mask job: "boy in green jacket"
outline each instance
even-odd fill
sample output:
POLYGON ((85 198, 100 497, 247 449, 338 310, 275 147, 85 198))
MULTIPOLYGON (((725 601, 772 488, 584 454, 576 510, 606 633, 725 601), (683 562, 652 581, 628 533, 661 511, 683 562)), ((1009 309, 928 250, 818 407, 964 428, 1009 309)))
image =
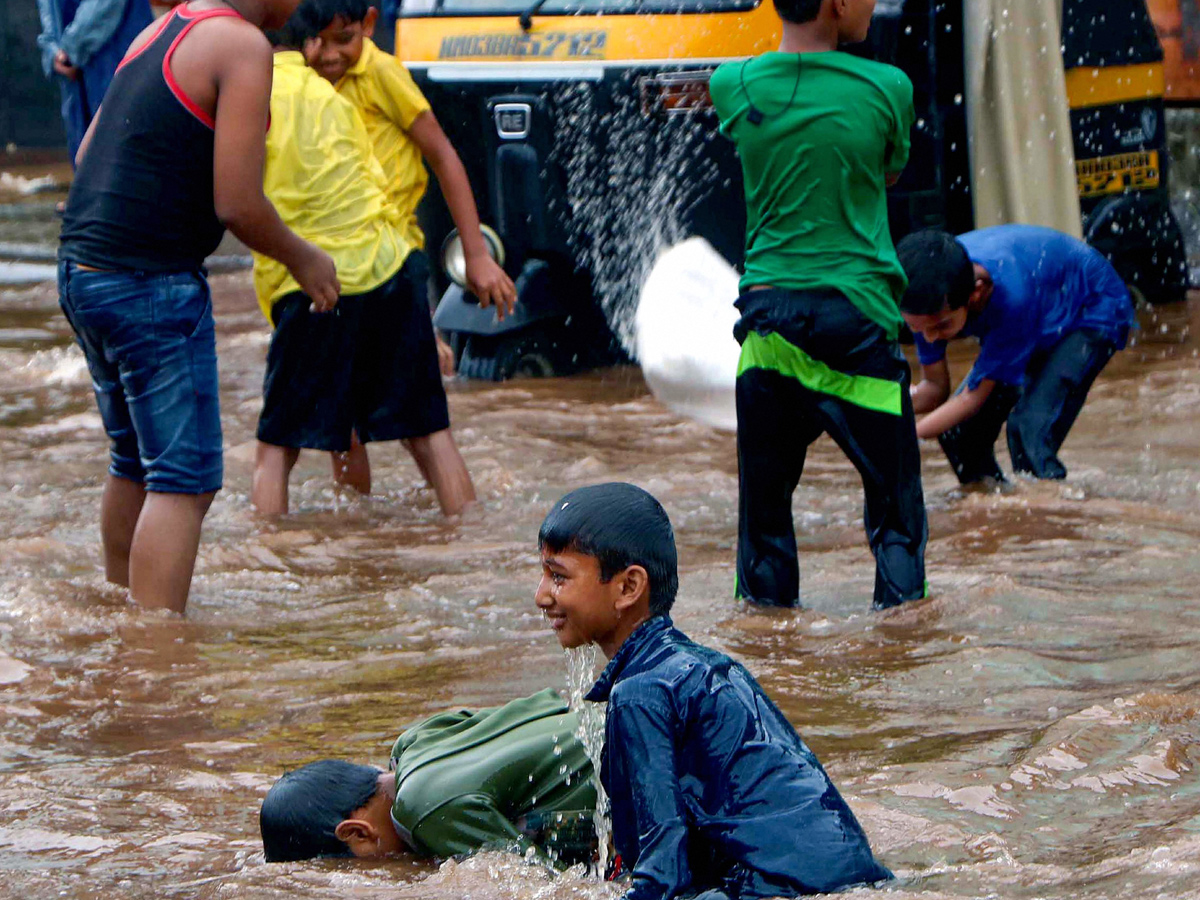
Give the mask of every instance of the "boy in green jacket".
POLYGON ((391 752, 389 771, 339 760, 320 760, 285 774, 268 792, 260 813, 260 828, 267 862, 286 862, 324 856, 384 857, 407 851, 423 857, 450 857, 487 849, 537 850, 564 864, 591 860, 594 837, 591 822, 596 803, 592 764, 576 735, 578 718, 555 692, 548 689, 493 709, 444 711, 402 732, 391 752))

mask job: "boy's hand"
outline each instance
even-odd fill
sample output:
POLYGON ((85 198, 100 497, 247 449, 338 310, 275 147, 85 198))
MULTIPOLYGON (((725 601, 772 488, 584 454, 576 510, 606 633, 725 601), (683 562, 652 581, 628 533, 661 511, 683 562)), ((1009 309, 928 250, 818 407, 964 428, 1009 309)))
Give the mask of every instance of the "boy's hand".
POLYGON ((435 339, 440 372, 443 377, 453 377, 456 373, 454 353, 449 344, 438 334, 435 339))
POLYGON ((341 289, 333 259, 328 253, 308 242, 304 242, 305 250, 303 254, 289 269, 303 292, 309 296, 316 312, 329 312, 337 304, 341 289))
POLYGON ((499 320, 513 312, 517 298, 514 284, 498 263, 486 252, 467 257, 465 274, 468 288, 479 301, 481 306, 495 305, 499 320))

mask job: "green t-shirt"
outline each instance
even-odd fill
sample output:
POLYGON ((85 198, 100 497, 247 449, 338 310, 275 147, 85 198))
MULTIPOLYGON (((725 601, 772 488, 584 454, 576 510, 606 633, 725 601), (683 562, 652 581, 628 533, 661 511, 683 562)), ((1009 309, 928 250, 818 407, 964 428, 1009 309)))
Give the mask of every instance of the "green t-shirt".
POLYGON ((558 857, 557 840, 565 851, 573 851, 580 820, 589 830, 596 801, 591 762, 576 735, 579 719, 556 693, 548 689, 497 708, 442 712, 401 733, 391 753, 395 773, 396 799, 391 813, 396 828, 419 850, 433 857, 450 857, 488 848, 528 848, 533 845, 558 857))
POLYGON ((760 284, 793 289, 835 289, 842 293, 863 313, 895 337, 901 320, 897 307, 907 283, 890 238, 885 189, 885 176, 899 173, 907 162, 914 114, 912 84, 906 75, 895 67, 836 51, 802 54, 770 52, 748 60, 724 63, 711 76, 710 91, 723 130, 735 143, 742 163, 747 211, 746 258, 741 290, 760 284), (757 125, 749 120, 751 106, 763 116, 757 125))

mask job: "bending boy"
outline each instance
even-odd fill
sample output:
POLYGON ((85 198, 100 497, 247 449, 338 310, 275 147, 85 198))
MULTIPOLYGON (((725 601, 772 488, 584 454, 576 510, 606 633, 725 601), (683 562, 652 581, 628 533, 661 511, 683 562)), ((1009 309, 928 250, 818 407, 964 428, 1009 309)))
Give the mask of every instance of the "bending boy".
POLYGON ((302 448, 331 451, 335 480, 369 493, 369 473, 354 472, 353 448, 366 442, 402 440, 448 516, 456 514, 475 499, 474 487, 452 435, 428 307, 414 277, 414 252, 395 209, 388 203, 382 171, 373 154, 367 132, 353 106, 305 64, 299 48, 303 41, 296 16, 272 36, 276 46, 271 106, 273 126, 268 134, 264 188, 291 229, 331 253, 340 273, 342 296, 335 314, 313 312, 310 299, 284 267, 264 255, 255 255, 254 281, 261 306, 275 327, 267 363, 251 502, 260 513, 272 515, 288 511, 288 478, 302 448))
POLYGON ((493 709, 449 711, 434 716, 402 732, 391 751, 390 772, 338 760, 317 761, 282 776, 268 792, 260 813, 260 827, 267 862, 283 862, 325 856, 383 857, 405 851, 428 857, 450 857, 488 848, 526 850, 535 848, 553 860, 568 863, 591 861, 595 840, 591 819, 596 802, 591 763, 576 735, 579 719, 553 691, 546 690, 493 709))
POLYGON ((613 839, 622 866, 633 878, 625 900, 664 900, 705 891, 706 900, 727 897, 735 900, 819 893, 892 877, 873 857, 863 830, 810 749, 745 668, 720 652, 695 644, 673 626, 669 616, 678 585, 676 550, 671 525, 661 505, 641 488, 619 483, 582 488, 566 495, 549 512, 539 532, 543 574, 535 598, 565 649, 596 642, 610 662, 585 699, 608 703, 601 780, 611 799, 613 839))
POLYGON ((810 444, 827 431, 858 470, 864 484, 866 533, 876 562, 874 606, 879 609, 924 596, 926 525, 918 449, 908 391, 910 371, 896 341, 901 322, 897 304, 906 282, 889 234, 885 183, 899 177, 909 154, 909 132, 914 116, 911 82, 899 69, 837 51, 840 42, 862 41, 870 25, 875 0, 774 0, 784 30, 780 49, 749 60, 724 63, 712 76, 710 89, 723 132, 735 141, 743 169, 747 211, 746 257, 734 333, 742 347, 736 384, 739 506, 736 595, 758 603, 794 607, 799 601, 799 572, 792 502, 810 444))
POLYGON ((916 425, 920 438, 937 437, 961 483, 967 484, 987 478, 1005 480, 994 456, 994 444, 1004 423, 1014 471, 1046 479, 1063 479, 1068 472, 1056 455, 1084 403, 1092 383, 1117 350, 1124 348, 1133 319, 1132 299, 1120 277, 1103 255, 1078 239, 1047 228, 1005 224, 968 233, 956 239, 939 231, 918 232, 903 239, 897 250, 911 281, 901 303, 902 314, 915 336, 923 380, 911 389, 915 412, 925 414, 916 425), (962 334, 978 337, 981 351, 953 398, 946 356, 947 341, 962 334))

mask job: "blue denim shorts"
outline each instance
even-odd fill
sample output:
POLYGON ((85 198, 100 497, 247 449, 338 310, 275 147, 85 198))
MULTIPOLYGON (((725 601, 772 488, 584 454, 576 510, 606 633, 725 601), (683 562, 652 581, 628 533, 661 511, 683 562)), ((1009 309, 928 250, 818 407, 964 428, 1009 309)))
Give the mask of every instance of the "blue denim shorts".
POLYGON ((58 272, 60 304, 86 357, 101 417, 111 443, 110 474, 143 484, 149 492, 200 494, 220 489, 223 469, 214 322, 209 287, 200 272, 166 274, 84 270, 69 261, 60 261, 58 272))

